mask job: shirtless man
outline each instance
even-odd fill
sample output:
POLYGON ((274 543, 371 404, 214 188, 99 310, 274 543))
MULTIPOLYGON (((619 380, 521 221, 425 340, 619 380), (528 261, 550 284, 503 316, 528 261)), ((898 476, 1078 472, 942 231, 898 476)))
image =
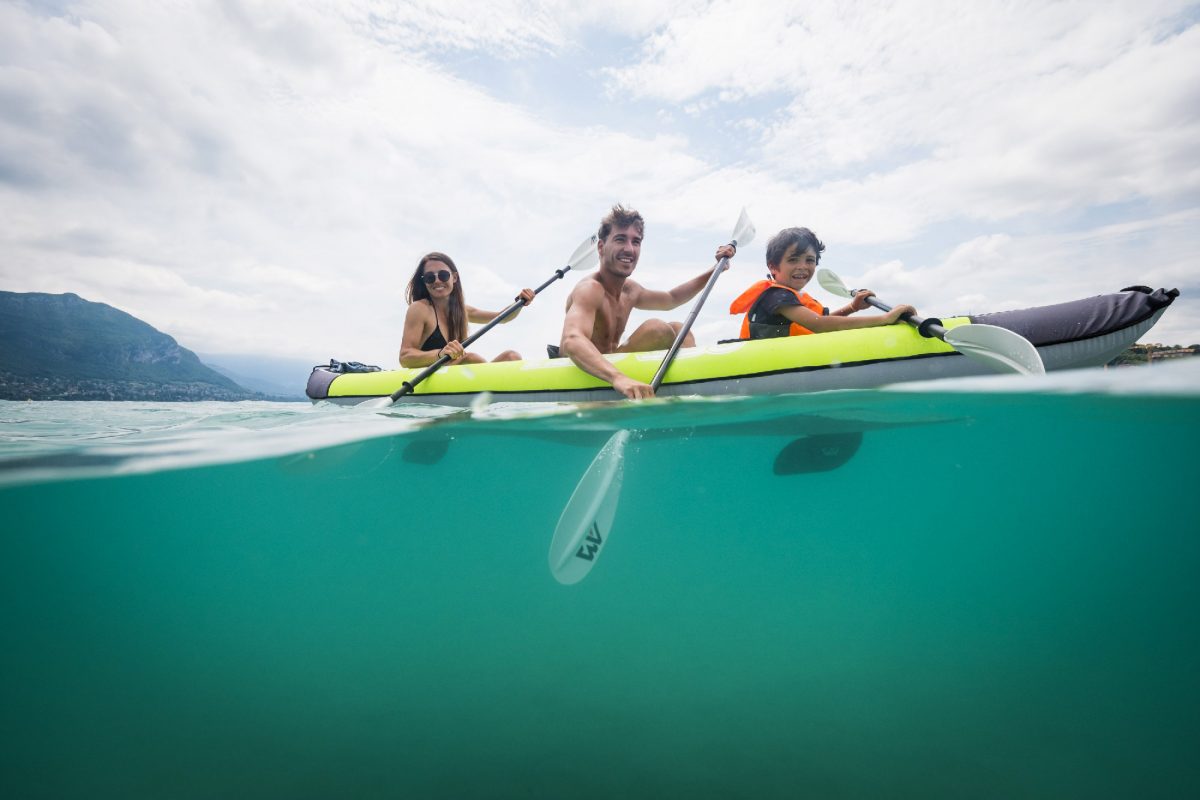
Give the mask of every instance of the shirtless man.
MULTIPOLYGON (((703 289, 712 273, 711 269, 669 291, 651 291, 630 279, 639 259, 645 222, 638 212, 616 205, 602 221, 598 234, 599 270, 581 280, 568 297, 560 351, 586 372, 611 384, 629 399, 650 398, 654 393, 650 385, 630 378, 615 368, 603 355, 616 352, 638 352, 669 348, 684 323, 652 319, 639 326, 623 344, 619 343, 633 309, 671 310, 692 299, 703 289)), ((716 250, 716 259, 733 258, 735 247, 724 244, 716 250)), ((696 346, 690 331, 682 344, 686 347, 696 346)))

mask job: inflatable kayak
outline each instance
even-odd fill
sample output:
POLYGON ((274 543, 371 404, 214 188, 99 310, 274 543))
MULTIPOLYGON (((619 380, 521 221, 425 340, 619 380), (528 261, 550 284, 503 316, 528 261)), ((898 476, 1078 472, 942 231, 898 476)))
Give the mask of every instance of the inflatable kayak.
MULTIPOLYGON (((911 381, 985 374, 990 370, 937 338, 924 338, 914 327, 902 323, 890 326, 763 340, 736 340, 680 350, 666 375, 658 396, 783 394, 839 389, 860 389, 911 381)), ((999 326, 1018 334, 1035 345, 1048 371, 1104 365, 1144 335, 1178 295, 1178 291, 1134 286, 1117 293, 1041 307, 942 319, 947 330, 967 323, 999 326)), ((567 357, 445 367, 429 377, 398 402, 464 406, 486 391, 498 402, 582 402, 620 399, 612 387, 580 370, 567 357)), ((322 365, 312 370, 306 392, 313 401, 353 404, 390 395, 421 370, 408 369, 345 373, 322 365)), ((619 371, 649 383, 666 351, 607 355, 619 371)))

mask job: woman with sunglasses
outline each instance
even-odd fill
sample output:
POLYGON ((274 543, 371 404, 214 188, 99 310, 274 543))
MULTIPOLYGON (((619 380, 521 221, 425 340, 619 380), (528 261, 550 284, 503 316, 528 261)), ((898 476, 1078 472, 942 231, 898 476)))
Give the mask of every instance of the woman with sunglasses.
MULTIPOLYGON (((399 357, 401 366, 407 368, 428 366, 445 354, 451 357, 450 364, 482 363, 486 360, 477 354, 465 352, 460 342, 468 336, 468 322, 485 323, 495 318, 500 312, 485 311, 466 304, 457 269, 453 261, 444 253, 432 252, 422 258, 407 288, 408 307, 399 357)), ((516 351, 506 350, 493 361, 520 360, 520 355, 516 351)), ((516 299, 523 299, 528 306, 536 295, 531 288, 522 290, 516 299)), ((516 318, 521 309, 517 309, 505 322, 516 318)))

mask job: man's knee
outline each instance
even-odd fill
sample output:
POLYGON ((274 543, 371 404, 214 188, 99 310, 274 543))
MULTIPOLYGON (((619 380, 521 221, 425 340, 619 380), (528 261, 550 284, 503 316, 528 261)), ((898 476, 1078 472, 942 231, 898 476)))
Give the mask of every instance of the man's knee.
POLYGON ((639 352, 667 348, 673 340, 675 333, 670 324, 662 320, 652 319, 641 324, 618 350, 618 352, 639 352))
MULTIPOLYGON (((684 326, 683 322, 674 321, 668 324, 671 330, 671 340, 668 344, 672 343, 684 326)), ((682 346, 691 347, 695 347, 695 339, 690 330, 682 342, 682 346)))
POLYGON ((665 347, 670 345, 679 331, 680 323, 671 323, 658 319, 650 319, 642 327, 644 337, 652 342, 657 346, 665 347))

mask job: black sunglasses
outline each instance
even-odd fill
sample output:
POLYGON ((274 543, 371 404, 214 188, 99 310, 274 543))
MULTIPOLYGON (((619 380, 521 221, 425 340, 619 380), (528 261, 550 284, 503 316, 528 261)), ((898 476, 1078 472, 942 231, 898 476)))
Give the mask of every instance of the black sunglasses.
POLYGON ((448 282, 452 273, 448 270, 443 269, 436 272, 422 272, 422 278, 425 284, 430 285, 439 280, 444 283, 448 282))

